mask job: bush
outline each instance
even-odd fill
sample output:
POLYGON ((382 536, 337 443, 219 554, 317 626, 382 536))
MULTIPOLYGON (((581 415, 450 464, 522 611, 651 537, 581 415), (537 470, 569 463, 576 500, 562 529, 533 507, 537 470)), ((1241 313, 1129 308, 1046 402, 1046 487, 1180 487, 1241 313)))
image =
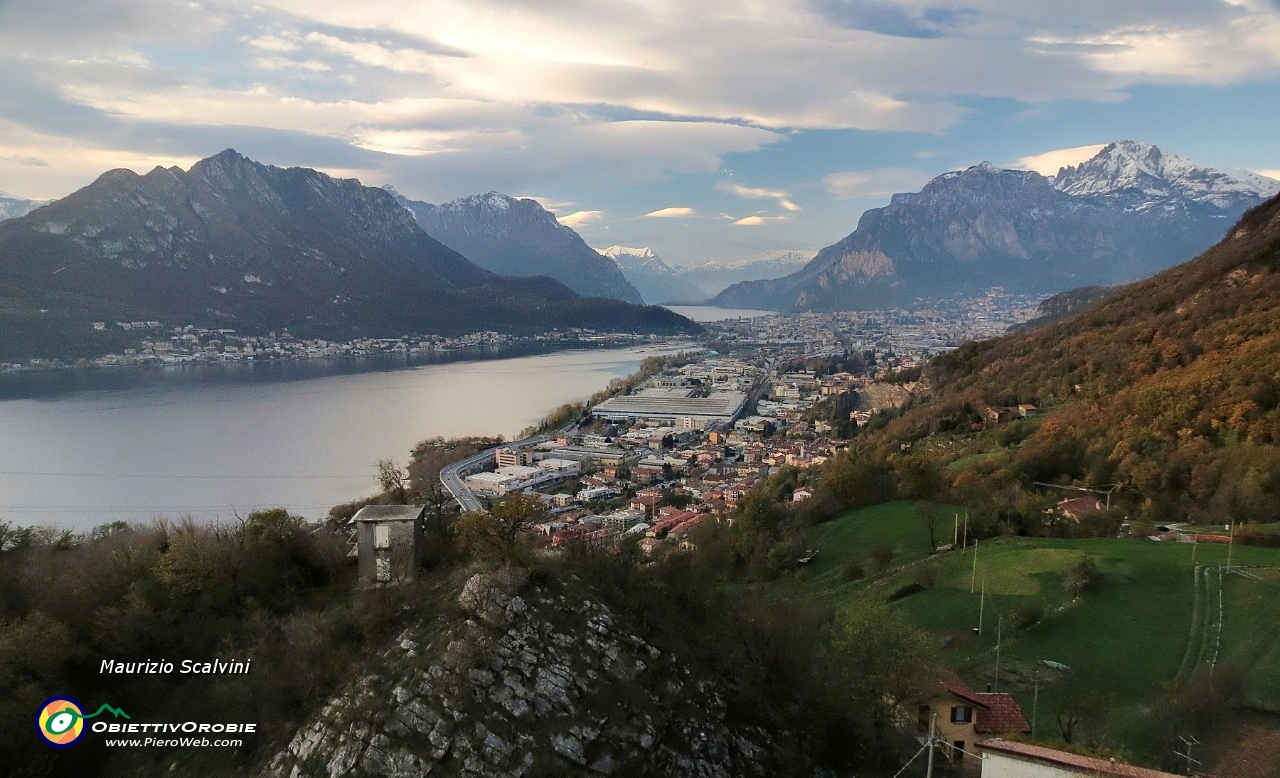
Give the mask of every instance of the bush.
POLYGON ((856 561, 849 561, 844 566, 842 570, 842 578, 847 581, 851 581, 860 579, 864 576, 864 572, 862 564, 856 561))
POLYGON ((873 570, 877 573, 883 572, 890 567, 894 558, 894 553, 892 548, 886 545, 882 545, 873 548, 869 556, 869 561, 873 570))
POLYGON ((1017 611, 1015 613, 1012 620, 1014 628, 1020 630, 1025 630, 1030 628, 1039 622, 1043 616, 1043 609, 1040 605, 1032 603, 1025 605, 1017 611))

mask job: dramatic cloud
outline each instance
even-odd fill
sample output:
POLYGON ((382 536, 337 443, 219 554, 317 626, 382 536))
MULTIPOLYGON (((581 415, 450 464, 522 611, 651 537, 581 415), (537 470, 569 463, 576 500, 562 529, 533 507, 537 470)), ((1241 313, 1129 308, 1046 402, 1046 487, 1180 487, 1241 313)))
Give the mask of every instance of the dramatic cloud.
POLYGON ((697 216, 695 209, 687 207, 667 207, 644 214, 648 218, 688 218, 697 216))
POLYGON ((789 216, 780 216, 754 215, 739 219, 733 222, 733 226, 760 226, 773 223, 783 223, 790 222, 794 219, 789 216))
MULTIPOLYGON (((949 6, 930 0, 705 0, 699 3, 475 0, 407 4, 398 0, 0 0, 0 186, 32 196, 61 196, 113 166, 185 165, 229 146, 272 164, 310 166, 376 183, 391 182, 420 198, 437 201, 488 190, 553 192, 611 214, 636 213, 652 202, 685 202, 708 218, 686 226, 709 242, 730 233, 713 214, 728 207, 712 188, 788 214, 805 207, 805 220, 778 229, 780 239, 804 243, 819 218, 836 234, 850 217, 842 207, 804 188, 714 183, 805 180, 820 169, 839 170, 822 181, 838 200, 866 199, 918 188, 929 175, 906 165, 950 154, 1006 159, 999 147, 1021 122, 1068 125, 1081 104, 1131 120, 1119 126, 1146 126, 1131 105, 1155 89, 1207 95, 1220 86, 1247 91, 1280 78, 1280 5, 1272 0, 1080 0, 1070 3, 976 0, 949 6)), ((1270 121, 1274 90, 1259 89, 1247 111, 1219 122, 1270 121)), ((1201 115, 1187 112, 1186 138, 1213 136, 1201 115)), ((1233 164, 1273 158, 1254 140, 1233 164)), ((1043 154, 1019 163, 1054 172, 1059 161, 1043 154)), ((1062 131, 1037 134, 1046 147, 1075 142, 1062 131)), ((755 225, 782 218, 762 216, 727 221, 755 225)), ((666 225, 641 219, 632 224, 656 232, 666 225)))
POLYGON ((562 224, 569 227, 577 229, 585 225, 597 222, 602 218, 603 212, 596 210, 584 210, 557 217, 558 221, 562 224))
POLYGON ((781 207, 786 211, 796 212, 802 209, 789 199, 790 195, 786 191, 747 187, 731 182, 720 182, 716 188, 742 198, 761 199, 776 199, 781 207))
POLYGON ((1106 144, 1095 144, 1091 145, 1053 150, 1036 155, 1019 158, 1012 167, 1034 171, 1047 176, 1053 176, 1062 168, 1078 164, 1092 158, 1103 149, 1106 144))
POLYGON ((851 171, 829 174, 822 179, 831 193, 841 200, 868 199, 884 199, 896 193, 916 191, 934 176, 922 170, 911 168, 882 168, 862 171, 851 171))

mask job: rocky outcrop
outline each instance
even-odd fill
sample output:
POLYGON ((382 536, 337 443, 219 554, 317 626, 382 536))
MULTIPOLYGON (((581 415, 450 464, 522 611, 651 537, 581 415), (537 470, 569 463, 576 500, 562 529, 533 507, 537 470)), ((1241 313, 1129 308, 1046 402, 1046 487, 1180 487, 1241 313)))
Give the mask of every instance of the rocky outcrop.
POLYGON ((609 608, 595 601, 575 599, 542 585, 519 586, 520 577, 501 574, 476 574, 465 583, 458 601, 463 618, 443 634, 430 623, 407 629, 377 667, 324 707, 260 773, 271 778, 340 778, 344 776, 522 776, 531 774, 741 776, 777 774, 768 761, 773 736, 763 729, 735 727, 727 723, 727 705, 712 683, 679 659, 630 632, 609 608))

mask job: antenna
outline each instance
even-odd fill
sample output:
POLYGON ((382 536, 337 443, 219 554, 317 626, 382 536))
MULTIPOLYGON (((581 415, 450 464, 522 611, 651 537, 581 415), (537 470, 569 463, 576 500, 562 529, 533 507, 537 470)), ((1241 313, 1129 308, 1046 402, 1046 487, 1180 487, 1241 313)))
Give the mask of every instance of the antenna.
POLYGON ((1202 763, 1198 760, 1194 760, 1191 756, 1192 745, 1199 745, 1200 743, 1195 737, 1190 736, 1178 736, 1184 745, 1185 753, 1181 752, 1175 751, 1176 755, 1182 757, 1186 762, 1187 775, 1190 775, 1194 765, 1199 767, 1202 763))

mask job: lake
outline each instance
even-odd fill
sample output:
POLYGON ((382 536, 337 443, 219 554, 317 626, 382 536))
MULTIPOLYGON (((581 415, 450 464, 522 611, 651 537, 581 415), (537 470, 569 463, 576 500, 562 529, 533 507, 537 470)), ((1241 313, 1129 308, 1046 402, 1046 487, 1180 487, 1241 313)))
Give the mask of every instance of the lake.
POLYGON ((754 309, 745 309, 725 308, 713 306, 685 305, 669 305, 664 307, 697 322, 712 322, 743 318, 755 318, 759 317, 777 315, 777 311, 754 309))
POLYGON ((681 350, 677 345, 561 352, 504 359, 409 366, 382 361, 332 363, 317 361, 160 369, 53 371, 0 376, 0 399, 0 416, 0 519, 19 524, 54 524, 80 531, 108 521, 190 516, 203 520, 232 519, 233 513, 281 505, 310 518, 322 517, 333 505, 376 491, 375 462, 385 457, 404 462, 415 443, 432 436, 513 435, 564 403, 585 399, 615 378, 632 374, 645 357, 681 350))

